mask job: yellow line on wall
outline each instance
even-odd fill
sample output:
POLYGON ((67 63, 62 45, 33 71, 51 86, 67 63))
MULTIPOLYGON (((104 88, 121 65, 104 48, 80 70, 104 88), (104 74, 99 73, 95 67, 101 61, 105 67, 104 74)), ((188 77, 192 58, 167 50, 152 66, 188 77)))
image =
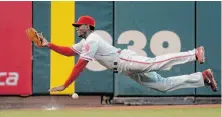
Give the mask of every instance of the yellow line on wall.
MULTIPOLYGON (((72 24, 74 22, 75 16, 75 3, 74 1, 62 2, 55 1, 51 2, 51 42, 57 45, 64 46, 70 46, 70 47, 74 44, 75 40, 75 30, 72 24)), ((67 57, 59 54, 51 50, 50 59, 50 88, 62 85, 68 78, 74 66, 75 61, 74 63, 75 58, 73 57, 67 57)), ((51 93, 52 94, 71 94, 75 91, 74 87, 75 87, 73 82, 67 89, 61 92, 51 93)))

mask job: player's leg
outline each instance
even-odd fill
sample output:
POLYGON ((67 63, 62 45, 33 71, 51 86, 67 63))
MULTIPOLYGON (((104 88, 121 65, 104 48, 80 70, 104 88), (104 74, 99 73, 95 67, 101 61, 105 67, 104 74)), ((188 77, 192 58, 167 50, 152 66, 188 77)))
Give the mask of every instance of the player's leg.
POLYGON ((154 60, 153 64, 152 65, 152 70, 162 70, 173 67, 175 65, 182 64, 190 62, 197 60, 201 64, 205 62, 205 54, 204 47, 201 46, 201 47, 185 52, 173 53, 163 55, 155 57, 154 60))
POLYGON ((123 58, 120 59, 123 61, 127 61, 125 66, 127 66, 130 72, 131 71, 152 71, 165 70, 170 68, 174 66, 175 65, 182 64, 190 62, 197 60, 199 63, 203 63, 205 60, 204 49, 203 47, 199 47, 199 48, 191 50, 186 52, 172 53, 167 54, 155 57, 156 58, 151 58, 147 57, 134 55, 135 56, 128 57, 129 60, 127 60, 123 58))
POLYGON ((210 85, 213 90, 216 91, 217 88, 216 83, 214 80, 214 78, 212 72, 209 70, 204 70, 206 71, 185 75, 169 77, 165 78, 155 72, 149 72, 141 74, 129 75, 130 77, 139 83, 147 87, 163 92, 167 92, 172 91, 177 89, 186 88, 196 88, 205 86, 205 84, 210 85))

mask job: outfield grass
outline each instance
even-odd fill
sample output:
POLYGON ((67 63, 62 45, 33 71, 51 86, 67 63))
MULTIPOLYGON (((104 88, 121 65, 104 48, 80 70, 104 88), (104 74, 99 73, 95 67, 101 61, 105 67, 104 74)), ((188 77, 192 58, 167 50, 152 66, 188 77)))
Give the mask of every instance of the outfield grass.
POLYGON ((52 111, 46 110, 10 110, 0 111, 0 117, 221 117, 221 108, 219 107, 214 107, 212 108, 183 108, 177 109, 173 108, 169 109, 142 109, 144 108, 138 109, 134 109, 136 110, 130 109, 125 110, 123 109, 112 109, 108 110, 100 109, 79 109, 59 110, 50 110, 52 111))

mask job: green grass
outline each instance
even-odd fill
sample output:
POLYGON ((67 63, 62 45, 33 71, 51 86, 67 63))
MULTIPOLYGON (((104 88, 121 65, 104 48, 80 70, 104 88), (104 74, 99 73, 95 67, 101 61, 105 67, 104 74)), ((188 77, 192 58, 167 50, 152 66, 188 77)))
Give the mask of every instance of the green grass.
POLYGON ((125 110, 121 109, 114 109, 109 110, 95 109, 83 109, 55 110, 51 111, 43 110, 12 110, 0 111, 0 117, 221 117, 221 108, 219 107, 215 107, 213 108, 185 108, 177 109, 173 108, 169 109, 134 109, 136 110, 130 109, 125 110))

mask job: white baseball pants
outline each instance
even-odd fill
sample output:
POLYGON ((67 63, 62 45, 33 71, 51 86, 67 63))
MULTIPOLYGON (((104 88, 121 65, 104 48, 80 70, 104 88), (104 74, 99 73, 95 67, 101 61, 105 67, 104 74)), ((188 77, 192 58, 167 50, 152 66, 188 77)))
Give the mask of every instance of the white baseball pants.
POLYGON ((186 52, 172 53, 159 56, 155 57, 156 58, 151 58, 137 55, 134 51, 126 49, 122 50, 119 56, 118 69, 118 71, 129 76, 129 77, 133 79, 139 83, 145 86, 159 91, 166 92, 171 91, 182 88, 195 88, 204 86, 204 82, 203 80, 202 73, 200 72, 185 75, 169 77, 165 78, 155 72, 155 71, 166 70, 176 65, 182 64, 194 61, 196 60, 195 53, 195 49, 186 52))

